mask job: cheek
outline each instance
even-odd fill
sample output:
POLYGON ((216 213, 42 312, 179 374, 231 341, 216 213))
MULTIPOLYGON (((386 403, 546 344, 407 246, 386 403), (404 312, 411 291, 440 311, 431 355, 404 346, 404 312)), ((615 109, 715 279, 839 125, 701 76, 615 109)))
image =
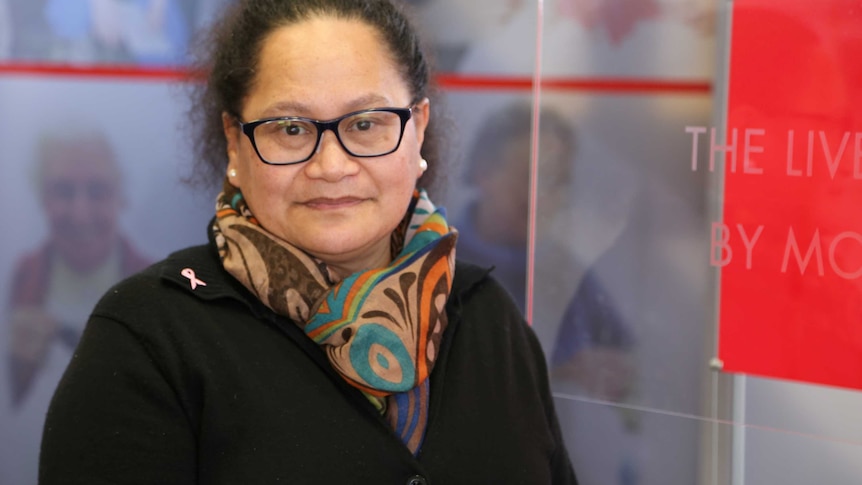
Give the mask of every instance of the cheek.
POLYGON ((254 170, 246 172, 236 178, 240 178, 240 182, 237 186, 242 190, 243 196, 254 214, 262 213, 276 209, 282 199, 282 194, 290 193, 290 182, 285 179, 284 174, 274 173, 267 170, 254 170))
POLYGON ((48 217, 53 220, 54 219, 65 217, 67 210, 70 205, 66 202, 58 200, 51 198, 46 198, 43 202, 43 206, 48 217))
POLYGON ((383 208, 387 219, 396 224, 401 220, 409 204, 416 186, 417 177, 419 177, 418 162, 406 157, 404 159, 397 161, 395 167, 391 164, 381 164, 369 168, 368 172, 377 188, 380 198, 385 204, 383 208))
POLYGON ((416 182, 421 174, 419 166, 421 160, 415 140, 411 137, 408 144, 405 133, 405 141, 394 156, 367 159, 361 162, 366 172, 380 184, 397 185, 397 186, 410 185, 415 186, 416 182))
MULTIPOLYGON (((251 211, 264 226, 273 230, 280 225, 285 223, 285 218, 291 209, 293 202, 303 198, 305 193, 304 189, 308 187, 301 172, 303 165, 270 166, 259 162, 255 165, 246 166, 239 170, 237 176, 238 182, 235 186, 241 189, 243 196, 251 211)), ((250 163, 255 161, 246 160, 250 163)))
POLYGON ((419 167, 420 160, 419 157, 406 157, 402 166, 402 170, 398 171, 391 171, 394 173, 398 173, 398 175, 394 177, 393 184, 397 184, 403 188, 403 190, 411 194, 417 185, 418 180, 422 173, 419 167))
POLYGON ((121 204, 117 201, 112 201, 110 202, 100 203, 94 207, 94 212, 100 223, 108 225, 113 225, 119 217, 121 210, 121 204))

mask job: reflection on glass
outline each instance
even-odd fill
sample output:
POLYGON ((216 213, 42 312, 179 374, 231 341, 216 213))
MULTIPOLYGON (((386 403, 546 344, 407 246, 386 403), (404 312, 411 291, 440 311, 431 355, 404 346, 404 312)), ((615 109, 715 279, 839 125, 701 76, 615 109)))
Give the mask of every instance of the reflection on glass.
POLYGON ((590 395, 599 399, 617 402, 629 400, 635 384, 636 370, 631 354, 634 344, 634 337, 620 313, 612 296, 603 286, 593 270, 586 273, 574 295, 567 305, 551 357, 551 368, 555 380, 573 380, 590 395))
MULTIPOLYGON (((522 311, 525 307, 527 268, 527 250, 530 210, 529 204, 531 127, 532 109, 530 104, 516 101, 492 112, 482 123, 469 151, 465 180, 475 189, 475 195, 454 225, 459 229, 458 258, 484 266, 494 266, 493 275, 511 294, 522 311)), ((540 167, 537 184, 543 196, 543 210, 552 211, 565 200, 565 191, 572 173, 571 165, 574 148, 574 132, 568 121, 560 114, 550 108, 543 108, 541 112, 539 145, 540 167)), ((544 246, 537 249, 537 253, 554 260, 559 268, 565 268, 567 251, 544 246)), ((540 223, 536 229, 539 234, 550 228, 540 223)))
MULTIPOLYGON (((568 424, 563 431, 574 460, 582 464, 585 484, 696 484, 702 436, 696 417, 703 415, 702 389, 708 360, 706 339, 711 316, 706 305, 710 282, 703 202, 705 177, 689 170, 691 147, 686 145, 682 126, 708 113, 708 103, 676 96, 660 99, 644 96, 598 96, 579 117, 579 152, 572 192, 576 210, 592 212, 596 216, 572 220, 568 238, 576 251, 592 244, 595 249, 579 262, 584 266, 576 288, 560 299, 566 307, 554 323, 536 320, 536 325, 552 326, 550 370, 559 408, 579 411, 561 411, 568 424), (662 419, 667 415, 684 415, 684 419, 662 419)), ((553 270, 536 273, 536 297, 552 287, 553 270)))

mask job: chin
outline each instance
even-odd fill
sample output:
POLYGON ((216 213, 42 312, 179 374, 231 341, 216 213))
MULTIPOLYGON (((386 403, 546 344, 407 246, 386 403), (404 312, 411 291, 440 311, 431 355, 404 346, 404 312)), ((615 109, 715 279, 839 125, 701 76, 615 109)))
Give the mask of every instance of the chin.
POLYGON ((363 252, 364 245, 358 244, 347 244, 343 241, 335 241, 330 243, 322 243, 309 245, 308 252, 325 260, 342 260, 350 258, 352 255, 363 252))
POLYGON ((356 231, 333 231, 329 230, 325 240, 316 240, 306 241, 305 250, 309 253, 327 262, 348 263, 352 260, 360 261, 368 254, 372 254, 379 244, 386 244, 388 248, 389 236, 387 232, 383 237, 367 236, 356 237, 356 231))

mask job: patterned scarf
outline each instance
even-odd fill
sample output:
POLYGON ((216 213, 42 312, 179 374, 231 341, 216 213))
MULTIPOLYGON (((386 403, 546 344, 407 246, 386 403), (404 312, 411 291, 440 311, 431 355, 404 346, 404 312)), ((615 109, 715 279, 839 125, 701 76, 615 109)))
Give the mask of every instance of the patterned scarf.
POLYGON ((322 262, 265 230, 251 213, 240 192, 226 182, 218 197, 213 231, 223 266, 272 310, 293 320, 323 349, 334 369, 351 385, 359 389, 374 405, 414 454, 418 453, 425 433, 429 396, 429 379, 447 322, 445 306, 451 287, 454 270, 456 230, 448 226, 443 209, 436 209, 423 190, 415 191, 410 207, 391 237, 391 266, 355 273, 341 280, 322 262))

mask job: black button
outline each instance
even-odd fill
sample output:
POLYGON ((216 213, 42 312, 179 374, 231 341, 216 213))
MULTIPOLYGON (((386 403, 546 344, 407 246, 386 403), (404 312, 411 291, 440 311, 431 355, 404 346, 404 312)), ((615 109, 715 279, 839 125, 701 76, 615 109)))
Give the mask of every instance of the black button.
POLYGON ((407 481, 407 485, 427 485, 427 481, 424 477, 417 475, 412 477, 407 481))

